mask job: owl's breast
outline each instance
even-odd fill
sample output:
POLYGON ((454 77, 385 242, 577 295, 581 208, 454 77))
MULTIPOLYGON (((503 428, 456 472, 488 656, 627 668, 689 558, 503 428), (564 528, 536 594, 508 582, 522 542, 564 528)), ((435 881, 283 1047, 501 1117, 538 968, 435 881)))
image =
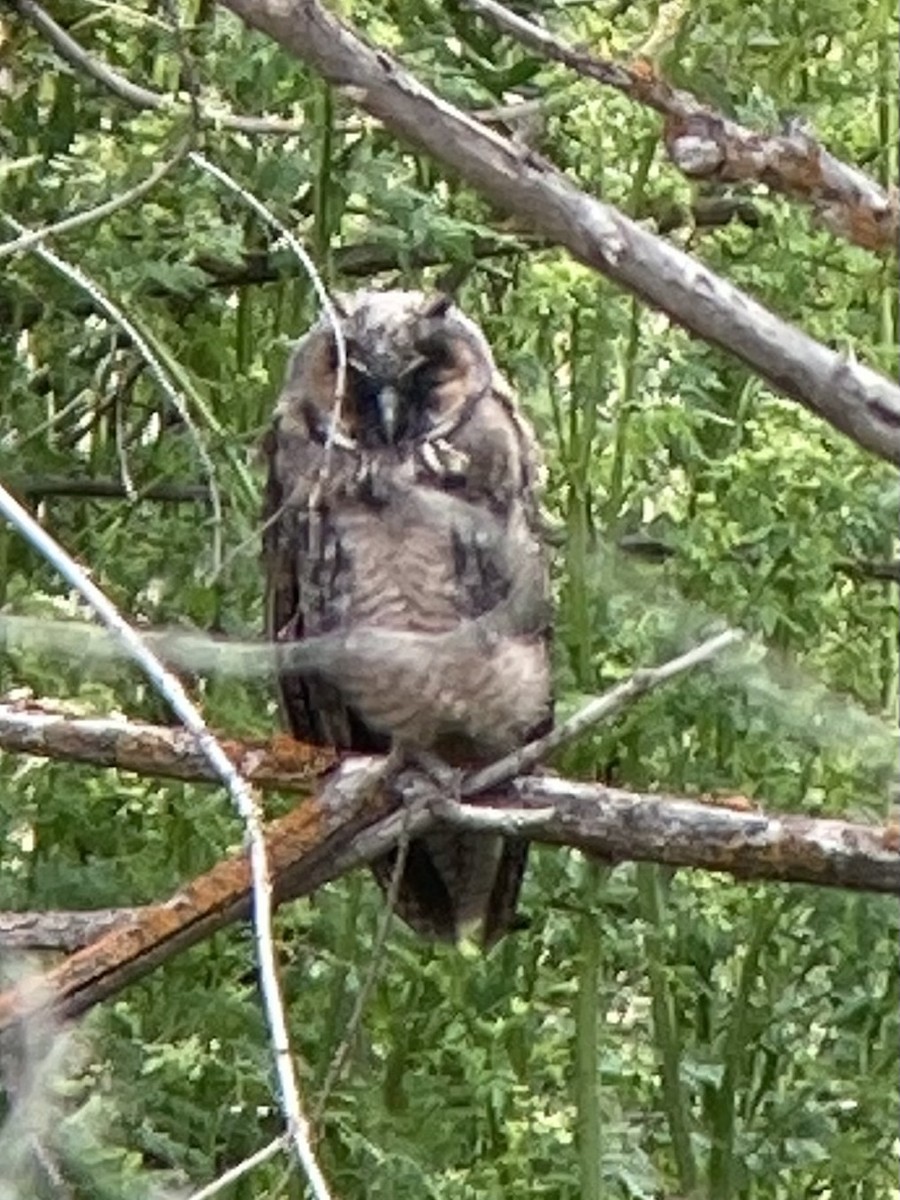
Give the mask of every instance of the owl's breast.
POLYGON ((349 599, 346 611, 347 628, 369 625, 427 633, 440 633, 451 629, 465 614, 454 565, 452 524, 445 522, 435 525, 411 519, 409 505, 390 503, 380 506, 357 505, 339 515, 336 534, 347 564, 349 599))

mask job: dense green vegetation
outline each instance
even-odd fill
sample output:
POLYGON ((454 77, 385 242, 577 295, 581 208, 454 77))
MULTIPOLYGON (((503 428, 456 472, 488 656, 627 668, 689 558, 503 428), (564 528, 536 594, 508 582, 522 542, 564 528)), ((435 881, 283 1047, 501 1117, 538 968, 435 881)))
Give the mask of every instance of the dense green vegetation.
MULTIPOLYGON (((53 12, 90 53, 141 85, 169 94, 198 80, 205 105, 297 121, 289 137, 205 129, 200 146, 302 238, 330 287, 359 286, 358 264, 394 262, 377 284, 458 284, 461 303, 483 324, 547 446, 549 508, 566 535, 557 555, 559 708, 689 644, 716 616, 754 632, 771 651, 754 672, 703 672, 651 697, 562 757, 561 771, 649 790, 742 793, 780 810, 880 818, 886 809, 897 707, 897 587, 840 569, 848 561, 896 556, 897 476, 753 376, 559 253, 522 243, 482 201, 337 97, 300 65, 206 1, 112 5, 65 0, 53 12), (623 536, 661 539, 672 551, 662 564, 616 550, 623 536)), ((898 1019, 897 904, 881 898, 624 865, 612 871, 573 852, 535 850, 523 902, 534 924, 485 958, 425 945, 395 926, 347 1075, 324 1105, 319 1151, 336 1196, 377 1198, 702 1197, 711 1200, 888 1200, 896 1191, 898 1019)), ((131 617, 245 634, 261 628, 257 447, 291 343, 317 310, 301 266, 239 198, 182 158, 146 196, 51 243, 130 317, 177 383, 191 419, 178 414, 128 337, 97 312, 87 290, 32 252, 6 259, 0 285, 0 477, 37 500, 48 477, 131 479, 135 489, 203 484, 213 461, 222 521, 207 503, 45 496, 41 518, 131 617)), ((277 1135, 280 1125, 248 931, 234 928, 175 960, 93 1013, 77 1031, 78 1053, 37 1070, 29 1114, 70 1190, 54 1192, 13 1125, 0 1139, 0 1196, 141 1197, 208 1180, 277 1135)), ((540 148, 592 191, 646 221, 666 220, 671 238, 819 339, 894 374, 898 337, 895 266, 815 228, 806 212, 759 188, 741 193, 746 219, 707 229, 691 222, 695 190, 666 163, 654 115, 526 55, 454 4, 345 2, 343 13, 454 102, 486 108, 516 87, 547 98, 540 148)), ((885 183, 897 179, 896 11, 880 0, 771 3, 711 0, 688 11, 660 66, 669 79, 761 130, 798 110, 832 151, 885 183)), ((240 830, 221 791, 0 755, 0 909, 102 907, 161 898, 240 842, 240 830)), ((125 192, 174 152, 190 129, 189 105, 138 112, 57 58, 33 27, 4 14, 0 52, 0 211, 32 228, 125 192)), ((278 914, 283 979, 306 1097, 314 1104, 368 968, 381 900, 367 876, 355 875, 278 914)), ((92 712, 168 720, 163 704, 130 667, 67 661, 39 652, 0 655, 0 692, 24 686, 92 712)), ((549 22, 568 36, 623 58, 648 35, 658 6, 642 2, 544 5, 549 22)), ((0 527, 0 605, 9 612, 68 616, 79 610, 53 573, 13 532, 0 527)), ((196 689, 211 724, 235 734, 271 733, 277 717, 264 687, 213 681, 196 689)), ((226 1193, 235 1197, 304 1196, 300 1174, 276 1158, 226 1193)))

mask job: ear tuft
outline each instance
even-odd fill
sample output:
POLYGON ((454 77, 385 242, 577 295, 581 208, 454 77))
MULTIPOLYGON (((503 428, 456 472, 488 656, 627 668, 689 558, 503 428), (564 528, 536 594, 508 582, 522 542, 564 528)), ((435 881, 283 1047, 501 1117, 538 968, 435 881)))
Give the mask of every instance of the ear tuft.
POLYGON ((439 292, 432 298, 428 300, 422 312, 422 317, 426 319, 433 318, 437 318, 445 316, 453 304, 453 298, 447 294, 439 292))

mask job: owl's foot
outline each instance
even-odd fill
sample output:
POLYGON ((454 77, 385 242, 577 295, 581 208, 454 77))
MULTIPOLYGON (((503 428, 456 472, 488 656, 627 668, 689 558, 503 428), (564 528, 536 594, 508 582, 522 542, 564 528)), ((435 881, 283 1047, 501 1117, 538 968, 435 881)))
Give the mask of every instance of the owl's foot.
POLYGON ((459 809, 462 799, 461 792, 462 772, 448 764, 438 756, 428 751, 394 745, 385 764, 388 776, 406 769, 412 768, 423 774, 435 793, 434 798, 428 806, 435 816, 451 816, 459 809))

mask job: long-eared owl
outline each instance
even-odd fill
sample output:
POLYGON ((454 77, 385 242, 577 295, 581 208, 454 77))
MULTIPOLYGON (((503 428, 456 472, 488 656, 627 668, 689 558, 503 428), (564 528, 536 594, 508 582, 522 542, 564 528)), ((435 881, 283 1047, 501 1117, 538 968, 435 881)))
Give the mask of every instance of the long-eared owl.
MULTIPOLYGON (((361 291, 335 302, 346 352, 346 388, 337 399, 338 352, 332 324, 323 318, 298 342, 265 444, 268 461, 264 536, 270 636, 282 645, 331 634, 343 635, 340 660, 317 669, 283 665, 279 678, 283 714, 296 738, 360 753, 426 751, 461 769, 482 765, 547 729, 551 719, 549 583, 538 518, 539 455, 533 434, 497 368, 482 330, 444 296, 408 291, 361 291)), ((438 827, 410 844, 397 902, 398 915, 424 936, 450 940, 475 929, 486 947, 517 925, 516 906, 527 850, 525 841, 438 827)), ((377 879, 386 888, 396 859, 390 854, 372 865, 377 879)))

